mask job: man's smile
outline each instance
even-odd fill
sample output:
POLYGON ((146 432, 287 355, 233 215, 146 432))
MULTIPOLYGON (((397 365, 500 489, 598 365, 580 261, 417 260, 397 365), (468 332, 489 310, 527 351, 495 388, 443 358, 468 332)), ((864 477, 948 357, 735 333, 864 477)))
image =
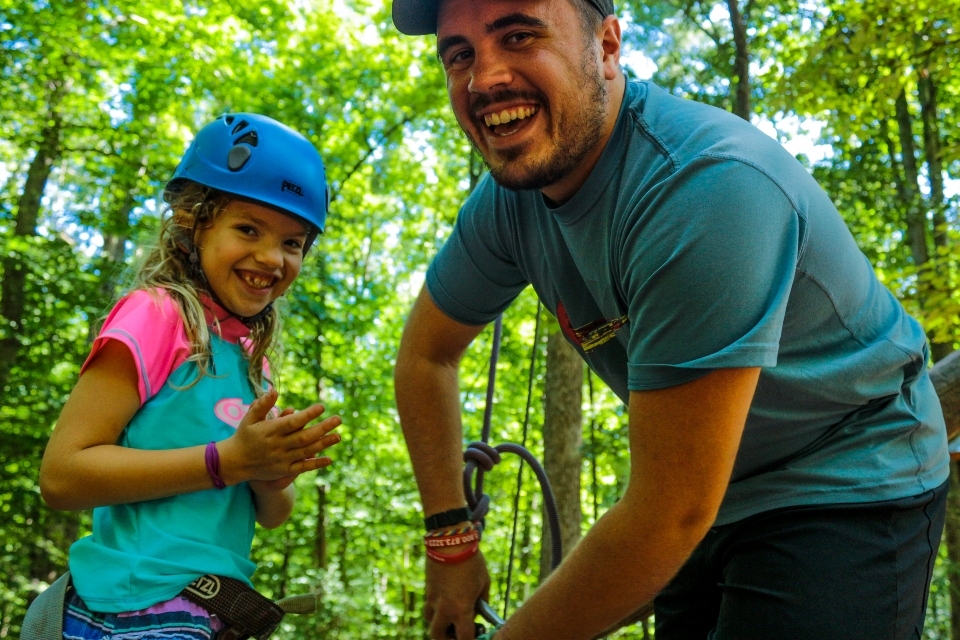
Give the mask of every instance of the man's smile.
POLYGON ((519 127, 520 123, 518 122, 529 118, 538 112, 537 106, 520 106, 507 108, 502 110, 484 115, 483 118, 485 124, 492 132, 502 136, 509 135, 515 132, 519 127), (514 122, 518 123, 511 126, 507 126, 514 122))

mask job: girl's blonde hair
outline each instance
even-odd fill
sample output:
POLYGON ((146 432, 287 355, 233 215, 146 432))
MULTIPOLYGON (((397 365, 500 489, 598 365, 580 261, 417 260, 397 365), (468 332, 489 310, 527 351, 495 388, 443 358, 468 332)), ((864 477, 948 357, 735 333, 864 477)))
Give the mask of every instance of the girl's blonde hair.
MULTIPOLYGON (((167 188, 164 196, 169 206, 162 217, 157 245, 148 248, 133 274, 129 289, 150 291, 165 290, 177 302, 185 327, 187 338, 192 346, 188 361, 196 362, 199 372, 197 379, 189 384, 195 384, 203 375, 211 375, 210 366, 212 359, 210 333, 200 296, 212 294, 198 262, 191 260, 197 232, 212 225, 232 199, 230 195, 188 180, 180 179, 175 190, 167 188)), ((280 326, 280 318, 275 306, 269 312, 249 323, 249 349, 245 349, 248 360, 248 378, 258 398, 265 390, 264 360, 269 361, 269 355, 280 326)))

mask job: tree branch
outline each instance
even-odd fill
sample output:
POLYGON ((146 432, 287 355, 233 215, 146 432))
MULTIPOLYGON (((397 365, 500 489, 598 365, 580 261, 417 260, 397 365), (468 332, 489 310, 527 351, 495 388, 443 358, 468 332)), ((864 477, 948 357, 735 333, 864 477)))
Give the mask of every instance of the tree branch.
MULTIPOLYGON (((367 151, 363 155, 347 172, 345 176, 341 181, 341 186, 351 178, 366 162, 373 153, 389 140, 392 134, 411 121, 411 116, 403 116, 405 117, 383 132, 377 145, 373 145, 367 144, 367 151)), ((331 192, 331 201, 336 197, 336 193, 331 192)))

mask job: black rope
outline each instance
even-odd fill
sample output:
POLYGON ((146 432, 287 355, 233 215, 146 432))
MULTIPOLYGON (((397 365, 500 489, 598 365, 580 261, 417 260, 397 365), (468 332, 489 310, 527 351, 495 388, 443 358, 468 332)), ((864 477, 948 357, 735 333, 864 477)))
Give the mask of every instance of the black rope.
POLYGON ((487 445, 491 428, 496 376, 496 367, 498 362, 502 335, 502 315, 495 320, 489 365, 485 407, 480 441, 469 444, 464 454, 465 467, 463 477, 464 492, 475 520, 483 521, 489 509, 490 497, 483 492, 484 472, 491 470, 500 460, 499 454, 487 445), (481 469, 474 478, 473 472, 477 467, 481 469))
POLYGON ((494 324, 493 341, 488 372, 488 382, 486 392, 486 401, 482 428, 481 439, 484 442, 489 442, 491 428, 496 376, 496 367, 498 362, 501 342, 502 342, 502 316, 498 316, 494 324))
MULTIPOLYGON (((494 447, 488 444, 491 425, 497 362, 499 358, 500 344, 502 336, 502 316, 495 321, 488 379, 488 383, 481 441, 470 443, 464 453, 463 487, 465 496, 475 519, 481 522, 481 526, 485 528, 485 518, 489 510, 490 498, 483 490, 484 475, 500 462, 502 453, 514 453, 531 466, 539 482, 544 498, 544 505, 551 534, 551 568, 556 568, 562 560, 562 543, 558 511, 551 486, 543 468, 533 455, 523 446, 510 443, 501 444, 494 447)), ((487 603, 481 600, 478 604, 478 610, 488 622, 499 626, 504 622, 487 603)), ((532 385, 537 341, 535 337, 530 376, 528 383, 527 415, 528 417, 532 394, 532 385)), ((514 551, 516 524, 515 514, 513 539, 511 543, 510 563, 511 569, 514 551)), ((537 333, 539 333, 540 307, 538 302, 537 323, 537 333)), ((525 417, 524 436, 526 440, 528 421, 525 417)), ((515 502, 515 513, 518 505, 519 485, 515 502)), ((505 604, 504 615, 507 609, 505 604)))
MULTIPOLYGON (((510 549, 506 582, 502 617, 506 619, 508 615, 512 582, 512 572, 515 555, 515 547, 519 516, 519 503, 524 466, 521 462, 518 468, 517 474, 516 489, 513 506, 513 518, 510 549)), ((521 447, 526 447, 529 427, 529 420, 532 403, 532 397, 537 351, 539 347, 539 338, 542 304, 538 299, 533 345, 531 349, 530 364, 528 375, 528 384, 521 443, 521 447)))

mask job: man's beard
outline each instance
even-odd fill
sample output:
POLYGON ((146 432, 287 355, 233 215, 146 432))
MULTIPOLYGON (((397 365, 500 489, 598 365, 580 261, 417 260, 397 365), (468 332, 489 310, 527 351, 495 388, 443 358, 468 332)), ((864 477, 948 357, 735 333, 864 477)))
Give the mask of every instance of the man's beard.
MULTIPOLYGON (((521 148, 499 151, 499 165, 492 165, 469 134, 468 139, 482 157, 491 175, 498 184, 509 190, 528 190, 541 189, 556 183, 567 175, 600 143, 605 120, 608 89, 601 75, 594 67, 589 55, 585 55, 582 61, 580 79, 587 96, 571 121, 554 121, 556 147, 549 156, 531 164, 523 165, 522 160, 525 151, 521 148)), ((539 104, 545 104, 546 100, 541 100, 539 104)))

